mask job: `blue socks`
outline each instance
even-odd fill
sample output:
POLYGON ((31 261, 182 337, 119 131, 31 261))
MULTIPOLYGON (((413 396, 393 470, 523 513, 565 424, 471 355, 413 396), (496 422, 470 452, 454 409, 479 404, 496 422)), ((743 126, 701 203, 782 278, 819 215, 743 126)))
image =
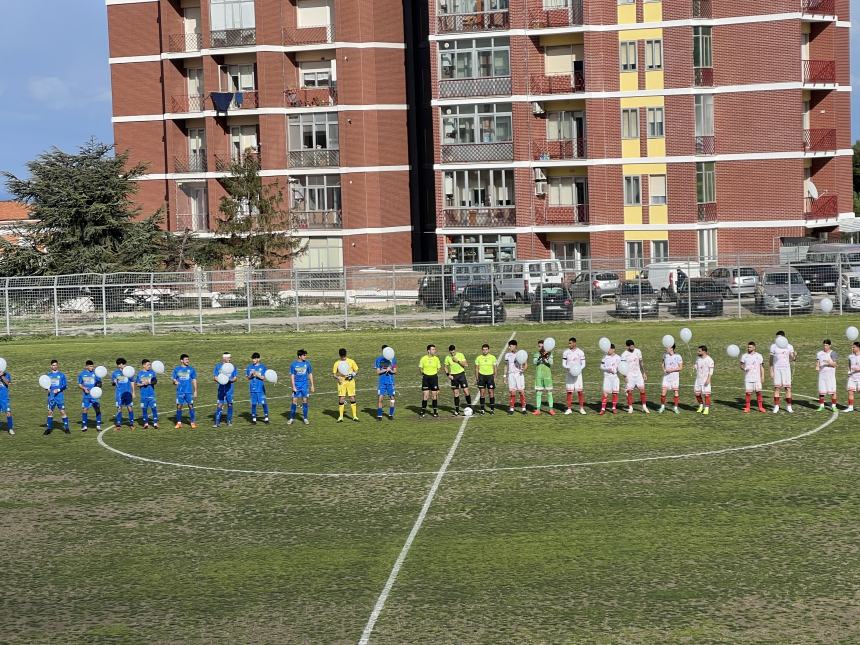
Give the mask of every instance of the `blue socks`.
POLYGON ((263 408, 263 412, 265 417, 268 417, 269 415, 269 409, 267 404, 263 404, 262 406, 263 408))
POLYGON ((232 423, 233 415, 233 404, 228 402, 227 407, 227 421, 228 423, 232 423))
POLYGON ((308 418, 309 408, 309 404, 305 403, 303 403, 302 408, 302 413, 304 418, 306 419, 308 418))
POLYGON ((292 403, 290 407, 290 418, 295 420, 297 408, 297 404, 296 403, 292 403))

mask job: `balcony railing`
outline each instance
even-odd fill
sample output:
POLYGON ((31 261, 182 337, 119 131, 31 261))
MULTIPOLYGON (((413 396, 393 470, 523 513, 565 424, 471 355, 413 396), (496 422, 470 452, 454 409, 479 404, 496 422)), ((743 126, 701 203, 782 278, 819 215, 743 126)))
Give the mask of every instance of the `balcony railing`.
POLYGON ((529 92, 534 95, 551 94, 565 94, 585 92, 585 76, 583 71, 576 71, 570 74, 552 75, 533 75, 529 77, 529 92))
POLYGON ((442 163, 465 163, 499 161, 513 161, 513 142, 505 143, 481 143, 447 144, 442 145, 442 163))
POLYGON ((183 231, 187 230, 201 232, 208 232, 208 213, 194 213, 183 211, 176 214, 176 231, 183 231))
POLYGON ((209 169, 205 150, 200 150, 183 157, 174 157, 174 172, 179 173, 194 173, 205 172, 209 169))
POLYGON ((334 25, 319 25, 317 26, 312 26, 289 28, 283 30, 282 34, 283 38, 283 42, 285 46, 296 45, 306 45, 332 43, 335 37, 334 25))
POLYGON ((535 160, 564 160, 586 158, 586 142, 585 138, 576 138, 578 139, 558 140, 550 140, 536 144, 535 156, 535 160))
POLYGON ((210 46, 213 48, 227 48, 251 46, 256 45, 256 28, 242 28, 240 29, 232 29, 212 31, 210 35, 210 46))
POLYGON ((504 206, 502 207, 483 207, 451 208, 442 210, 444 226, 453 228, 472 227, 492 228, 501 227, 511 227, 516 225, 516 212, 514 206, 504 206))
POLYGON ((537 212, 536 224, 582 225, 588 225, 590 220, 589 213, 589 203, 582 204, 562 205, 547 205, 543 207, 543 212, 537 212))
POLYGON ((803 131, 803 150, 806 152, 812 152, 835 151, 837 147, 836 140, 836 129, 819 129, 807 129, 803 131))
POLYGON ((335 167, 340 165, 339 149, 307 149, 309 150, 291 151, 288 152, 288 161, 289 167, 335 167))
POLYGON ((337 104, 337 90, 334 84, 329 87, 297 88, 288 88, 284 93, 287 107, 302 107, 325 106, 332 106, 337 104))
POLYGON ((716 154, 715 147, 715 136, 710 135, 708 136, 694 136, 695 155, 712 155, 716 154))
POLYGON ((701 203, 697 204, 697 221, 701 223, 712 223, 717 221, 717 204, 713 201, 708 203, 701 203))
POLYGON ((834 60, 802 60, 803 83, 808 84, 832 84, 836 83, 836 66, 834 60))
POLYGON ((537 0, 537 5, 529 9, 529 23, 531 28, 536 29, 584 25, 583 0, 563 0, 550 3, 545 0, 537 0))
MULTIPOLYGON (((215 154, 215 168, 216 172, 230 172, 232 165, 240 160, 238 155, 232 152, 229 154, 215 154)), ((258 145, 257 149, 248 148, 245 153, 245 157, 256 157, 259 164, 260 160, 260 149, 258 145)))
POLYGON ((508 9, 491 11, 468 13, 442 14, 437 16, 437 33, 468 32, 476 32, 494 30, 505 30, 509 28, 509 16, 508 9))
POLYGON ((205 111, 206 95, 179 95, 170 97, 168 106, 171 113, 192 113, 201 112, 205 111))
POLYGON ((714 84, 714 78, 713 67, 699 67, 694 69, 694 84, 698 87, 712 87, 714 84))
POLYGON ((439 81, 439 98, 490 96, 501 96, 510 95, 512 91, 511 76, 500 76, 498 77, 490 77, 455 79, 443 79, 439 81))
POLYGON ((295 222, 296 226, 302 230, 334 230, 342 228, 342 212, 340 209, 332 210, 313 210, 309 211, 298 208, 294 208, 289 211, 295 222))
POLYGON ((171 34, 168 38, 168 52, 174 53, 187 52, 195 52, 200 51, 203 47, 203 33, 182 33, 180 34, 171 34))
POLYGON ((711 0, 692 0, 692 18, 697 19, 708 19, 712 18, 712 5, 711 0))
POLYGON ((806 197, 804 203, 804 216, 806 220, 815 219, 824 219, 838 217, 838 195, 834 194, 825 194, 816 198, 806 197))
POLYGON ((831 16, 835 15, 835 0, 801 0, 801 10, 803 14, 822 15, 826 15, 831 16))

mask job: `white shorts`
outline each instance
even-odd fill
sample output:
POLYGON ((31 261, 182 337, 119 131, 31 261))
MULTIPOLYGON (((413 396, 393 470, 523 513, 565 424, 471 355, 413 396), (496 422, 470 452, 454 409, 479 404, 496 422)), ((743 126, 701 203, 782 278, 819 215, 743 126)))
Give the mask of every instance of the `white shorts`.
POLYGON ((792 383, 792 379, 791 368, 786 368, 774 368, 773 383, 775 387, 791 387, 792 383))
POLYGON ((573 377, 569 373, 566 375, 565 384, 567 392, 582 391, 583 389, 583 379, 581 374, 577 377, 573 377))
POLYGON ((672 372, 663 376, 662 383, 662 388, 669 390, 678 390, 679 388, 680 374, 677 372, 672 372))
POLYGON ((523 372, 518 374, 508 374, 507 380, 508 384, 509 391, 513 392, 517 391, 521 391, 525 389, 525 381, 523 372))
POLYGON ((710 383, 706 385, 697 380, 695 381, 694 388, 694 392, 697 394, 711 394, 711 385, 710 383))
POLYGON ((849 376, 847 383, 847 390, 849 391, 860 392, 860 375, 852 374, 854 375, 849 376))
POLYGON ((645 384, 643 376, 641 374, 636 376, 628 376, 626 380, 626 384, 625 388, 627 391, 631 391, 635 389, 644 390, 645 384))
POLYGON ((835 394, 837 390, 836 375, 832 373, 819 373, 818 382, 818 392, 821 393, 835 394))
POLYGON ((749 393, 752 392, 758 392, 762 391, 762 384, 760 380, 755 381, 745 381, 745 391, 749 393))
POLYGON ((604 375, 603 388, 603 392, 610 393, 617 393, 619 390, 620 382, 619 378, 617 374, 613 374, 605 373, 604 375))

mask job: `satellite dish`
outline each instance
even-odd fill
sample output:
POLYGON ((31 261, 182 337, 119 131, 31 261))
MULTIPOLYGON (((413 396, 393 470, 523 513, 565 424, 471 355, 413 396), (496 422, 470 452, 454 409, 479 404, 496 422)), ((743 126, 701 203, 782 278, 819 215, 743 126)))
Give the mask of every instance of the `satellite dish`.
POLYGON ((807 196, 813 199, 818 199, 819 195, 817 188, 811 180, 807 180, 806 182, 807 196))

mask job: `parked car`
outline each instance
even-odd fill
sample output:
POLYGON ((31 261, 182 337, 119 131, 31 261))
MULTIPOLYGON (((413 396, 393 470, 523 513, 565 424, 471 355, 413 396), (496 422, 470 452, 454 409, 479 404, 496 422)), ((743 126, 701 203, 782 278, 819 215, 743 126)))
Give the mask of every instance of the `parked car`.
POLYGON ((488 283, 469 284, 464 289, 458 312, 454 318, 456 322, 469 324, 474 323, 500 323, 505 321, 506 315, 504 304, 497 290, 488 283))
POLYGON ((614 314, 619 317, 626 316, 657 316, 659 312, 658 294, 647 281, 624 281, 620 285, 616 294, 614 314))
POLYGON ((526 300, 527 288, 526 282, 524 278, 523 269, 524 264, 521 262, 500 262, 492 265, 496 283, 498 284, 501 294, 503 300, 508 301, 522 302, 526 300))
POLYGON ((640 274, 642 281, 648 281, 661 300, 665 302, 674 300, 677 289, 687 277, 699 277, 699 266, 681 262, 658 262, 647 265, 640 274))
POLYGON ((811 294, 799 272, 790 267, 782 266, 762 269, 760 281, 756 288, 755 297, 755 302, 757 310, 763 313, 774 313, 791 311, 791 313, 811 313, 813 306, 813 302, 811 294))
POLYGON ((840 289, 843 309, 848 310, 860 310, 860 271, 846 272, 841 277, 840 289))
POLYGON ((708 277, 713 279, 726 296, 749 295, 753 295, 759 279, 757 271, 752 267, 721 267, 713 270, 709 273, 708 277))
POLYGON ((570 284, 570 289, 572 297, 576 300, 581 300, 589 302, 597 301, 611 297, 615 297, 620 281, 618 273, 607 271, 596 271, 594 272, 583 272, 576 276, 570 284))
POLYGON ((489 281, 494 272, 491 263, 484 263, 457 263, 444 266, 444 270, 452 275, 455 289, 458 298, 462 298, 463 291, 468 284, 481 280, 489 281))
POLYGON ((807 287, 813 291, 823 291, 831 294, 836 292, 836 287, 839 281, 839 269, 834 265, 826 263, 809 262, 807 263, 791 263, 791 268, 795 269, 801 274, 807 287))
POLYGON ((683 282, 677 293, 676 307, 678 316, 721 316, 723 312, 723 295, 726 290, 711 278, 692 278, 683 282))
POLYGON ((455 306, 458 298, 454 284, 453 275, 446 273, 443 280, 443 274, 429 274, 422 277, 418 289, 418 302, 421 306, 436 308, 441 308, 443 303, 443 297, 446 306, 455 306))
POLYGON ((568 289, 562 285, 544 285, 537 288, 532 300, 530 315, 531 320, 543 320, 556 319, 573 320, 573 300, 568 289))

